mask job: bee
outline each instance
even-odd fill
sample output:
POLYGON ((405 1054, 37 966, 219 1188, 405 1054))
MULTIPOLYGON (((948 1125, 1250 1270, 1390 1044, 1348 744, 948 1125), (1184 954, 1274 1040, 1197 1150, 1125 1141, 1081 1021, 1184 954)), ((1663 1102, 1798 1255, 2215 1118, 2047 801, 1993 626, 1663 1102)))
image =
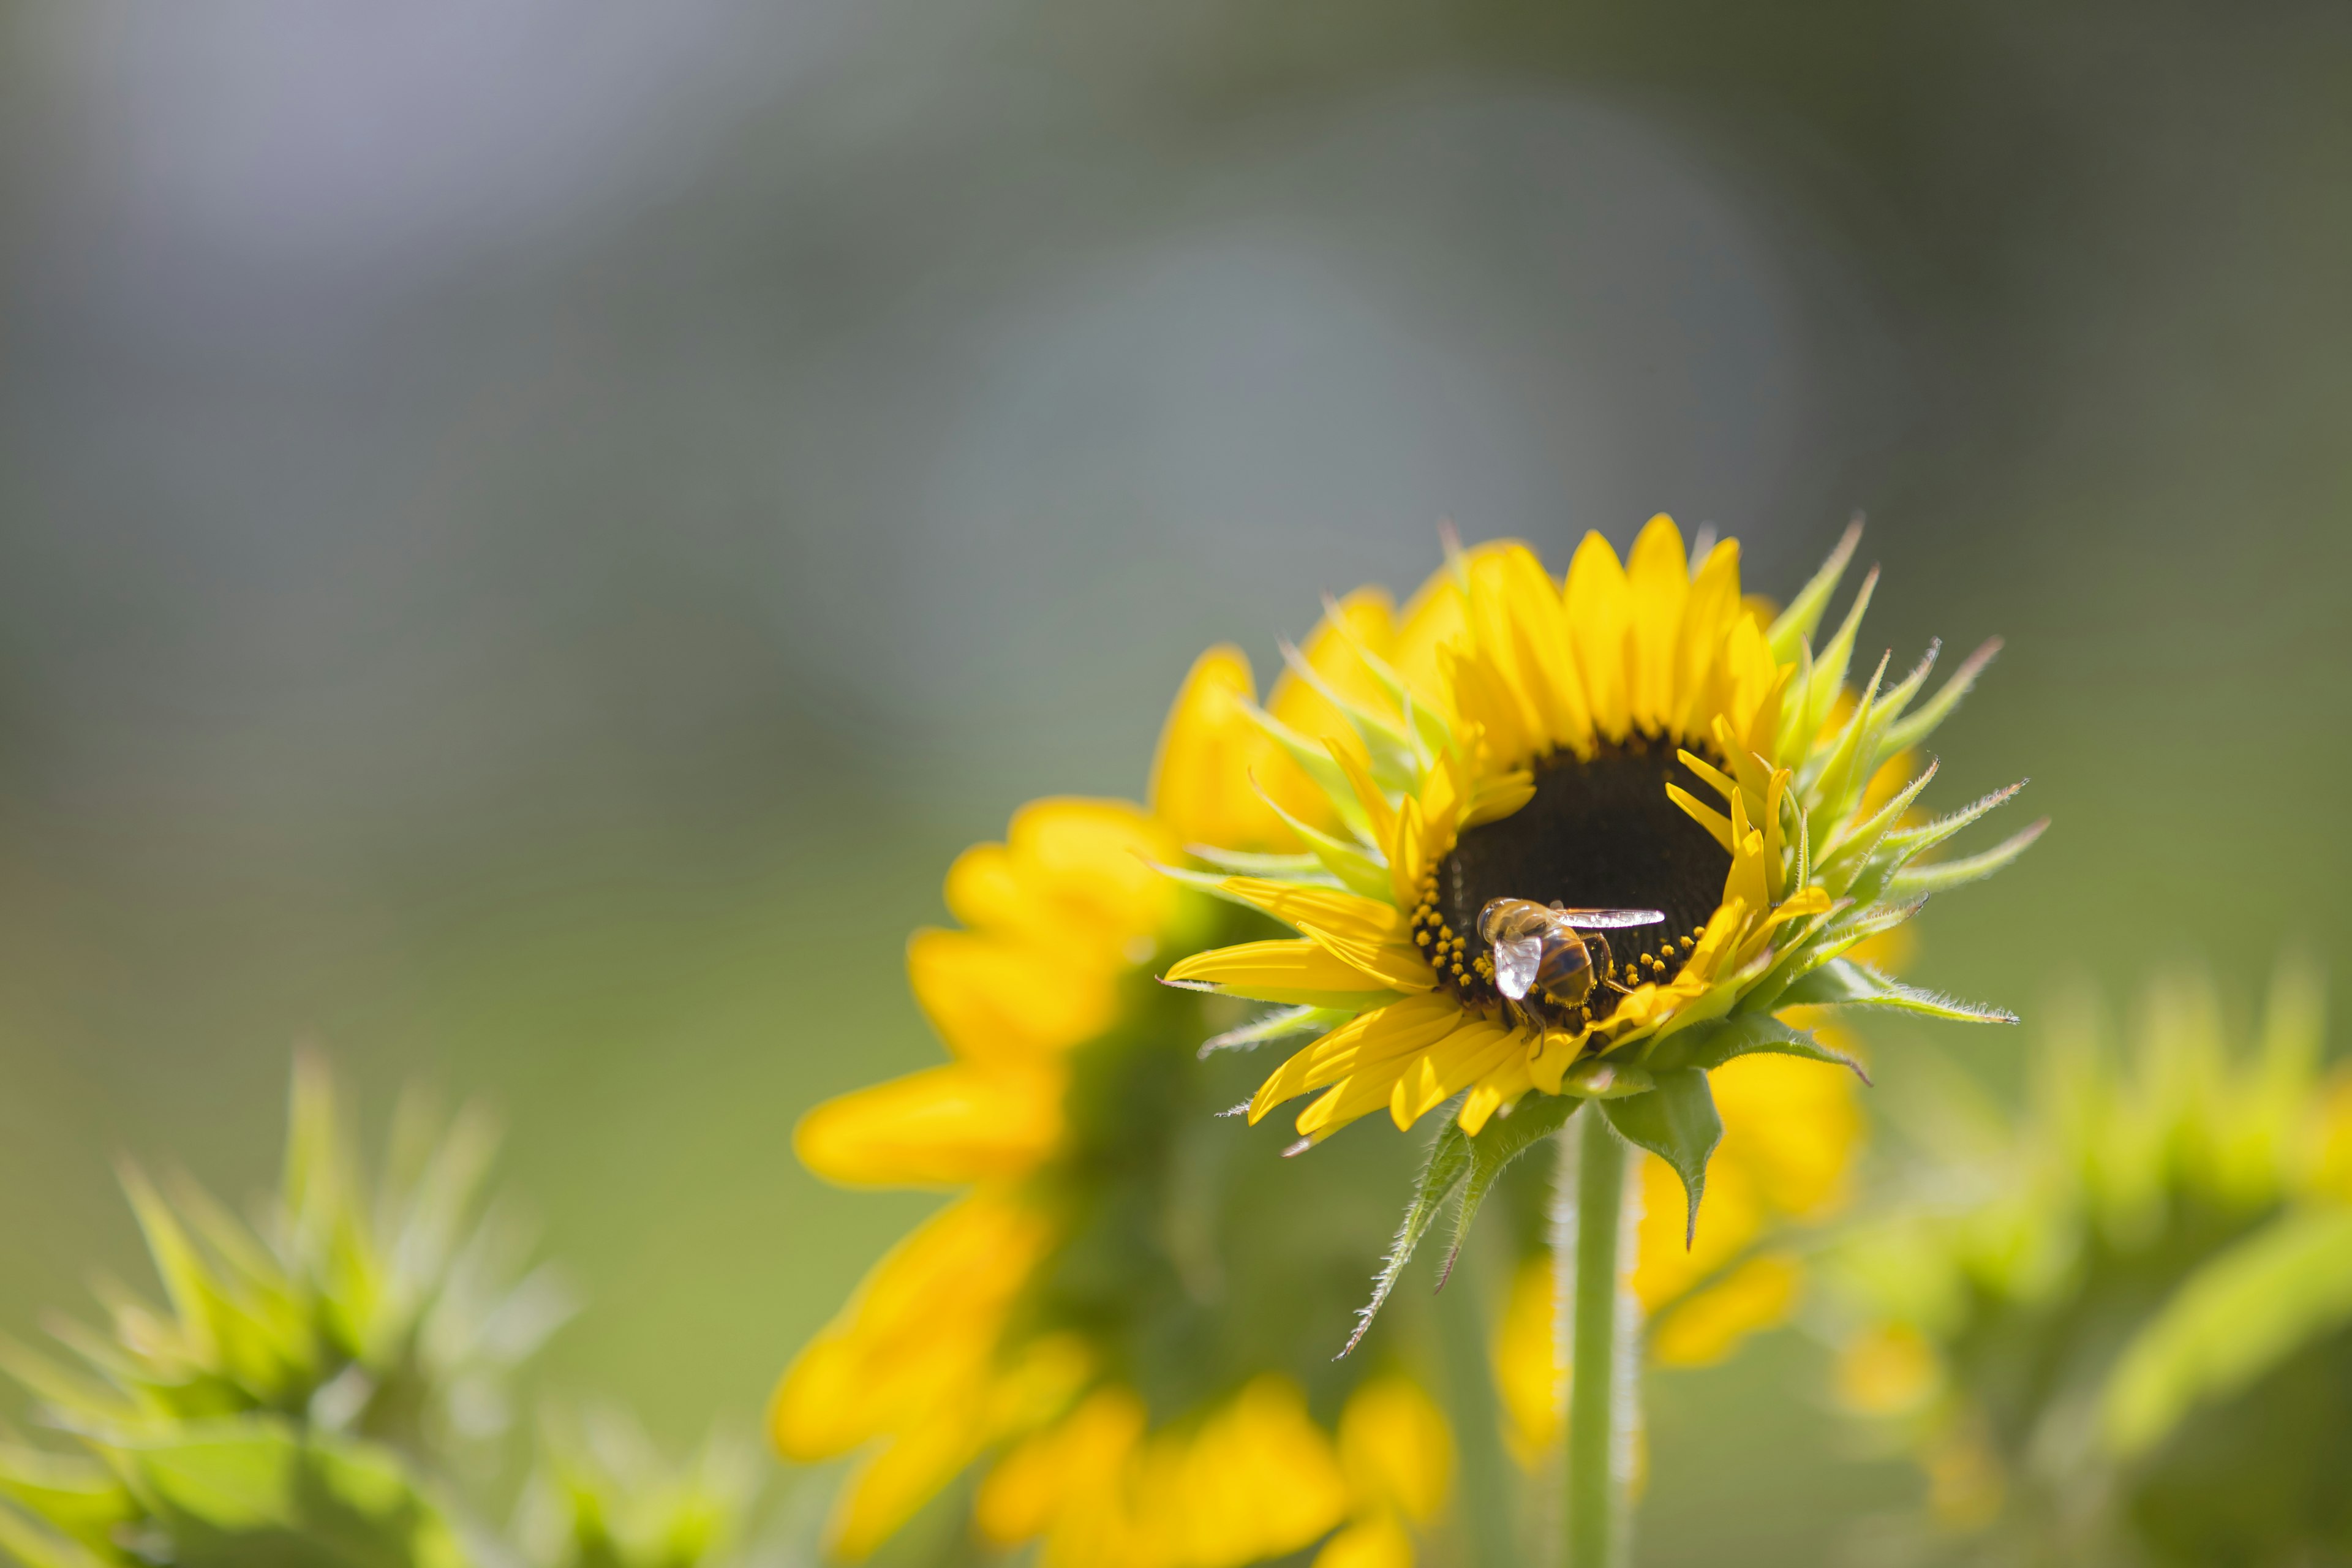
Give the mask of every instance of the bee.
POLYGON ((1584 1005, 1598 981, 1622 992, 1624 988, 1608 976, 1615 962, 1602 930, 1663 924, 1666 917, 1661 910, 1640 909, 1568 909, 1556 900, 1548 906, 1524 899, 1502 898, 1488 902, 1479 914, 1477 931, 1492 953, 1496 986, 1514 1011, 1526 1014, 1536 1005, 1528 998, 1567 1011, 1584 1005), (1604 962, 1596 973, 1587 943, 1587 934, 1601 947, 1604 962))

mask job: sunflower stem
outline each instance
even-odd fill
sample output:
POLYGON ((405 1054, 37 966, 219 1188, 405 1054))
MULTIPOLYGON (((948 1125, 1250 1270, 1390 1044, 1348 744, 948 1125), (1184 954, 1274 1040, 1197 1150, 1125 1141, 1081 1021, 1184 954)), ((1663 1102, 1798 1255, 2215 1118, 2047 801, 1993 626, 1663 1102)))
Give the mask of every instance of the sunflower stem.
POLYGON ((1622 1300, 1620 1258, 1626 1208, 1626 1174, 1632 1152, 1596 1108, 1572 1119, 1561 1131, 1563 1175, 1574 1143, 1573 1245, 1561 1247, 1555 1290, 1570 1325, 1569 1405, 1565 1436, 1566 1568, 1615 1568, 1628 1559, 1629 1522, 1625 1499, 1638 1381, 1629 1357, 1632 1313, 1622 1300))

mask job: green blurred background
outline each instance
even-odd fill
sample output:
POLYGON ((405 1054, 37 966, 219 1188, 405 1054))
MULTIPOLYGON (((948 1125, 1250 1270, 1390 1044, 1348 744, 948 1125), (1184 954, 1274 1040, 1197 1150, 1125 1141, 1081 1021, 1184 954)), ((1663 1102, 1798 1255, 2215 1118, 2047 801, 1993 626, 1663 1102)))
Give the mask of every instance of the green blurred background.
MULTIPOLYGON (((2243 1006, 2288 942, 2344 971, 2352 648, 2352 11, 2338 4, 1555 5, 1192 1, 1172 4, 467 0, 327 9, 282 0, 0 0, 0 1324, 17 1331, 138 1256, 110 1162, 131 1149, 242 1193, 273 1168, 289 1047, 317 1040, 378 1104, 417 1076, 505 1109, 509 1165, 592 1303, 551 1358, 556 1386, 623 1393, 673 1440, 755 1415, 773 1373, 925 1199, 829 1192, 793 1166, 788 1130, 816 1098, 929 1058, 898 964, 950 854, 1038 792, 1139 792, 1164 700, 1200 645, 1234 637, 1266 668, 1327 590, 1426 573, 1440 517, 1565 554, 1587 527, 1624 542, 1654 510, 1741 534, 1754 586, 1788 591, 1859 509, 1887 572, 1865 644, 2010 642, 1943 744, 1948 804, 2024 773, 2056 828, 2019 869, 1927 916, 1921 978, 2028 1010, 2053 982, 2210 959, 2243 1006)), ((1659 1379, 1642 1560, 1822 1563, 1857 1552, 1856 1519, 1914 1495, 1908 1471, 1853 1455, 1825 1412, 1816 1349, 1783 1333, 1725 1370, 1659 1379)), ((1876 1042, 1885 1081, 1931 1050, 2012 1085, 2031 1033, 1891 1032, 1876 1042)))

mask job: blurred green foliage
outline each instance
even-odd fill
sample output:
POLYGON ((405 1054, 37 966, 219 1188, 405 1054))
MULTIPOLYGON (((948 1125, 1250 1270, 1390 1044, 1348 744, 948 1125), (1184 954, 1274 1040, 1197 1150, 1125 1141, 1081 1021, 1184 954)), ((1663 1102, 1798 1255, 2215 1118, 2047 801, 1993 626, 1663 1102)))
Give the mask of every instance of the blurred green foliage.
POLYGON ((2208 982, 2178 973, 2151 987, 2124 1051, 2104 1044, 2095 1005, 2081 999, 2036 1031, 2036 1089, 2021 1127, 1990 1110, 1969 1128, 1957 1091, 1934 1101, 1926 1131, 1946 1149, 1910 1205, 1860 1226, 1838 1257, 1836 1273, 1856 1321, 1841 1369, 1844 1397, 1916 1454, 1930 1476, 1929 1506, 1944 1529, 1915 1542, 1920 1553, 2003 1564, 2296 1564, 2352 1557, 2352 1499, 2341 1483, 2352 1440, 2352 1078, 2323 1071, 2319 985, 2305 967, 2283 968, 2255 1043, 2241 1046, 2208 982))
POLYGON ((742 1456, 715 1447, 693 1468, 671 1471, 618 1416, 544 1441, 516 1522, 522 1555, 482 1522, 496 1500, 511 1373, 572 1311, 571 1298, 546 1266, 528 1267, 529 1235, 482 1195, 497 1135, 478 1110, 444 1124, 421 1096, 402 1102, 379 1181, 364 1180, 324 1065, 307 1056, 296 1063, 283 1179, 248 1226, 189 1179, 172 1183, 170 1197, 134 1165, 122 1177, 165 1297, 161 1308, 106 1282, 107 1331, 53 1322, 65 1359, 0 1340, 0 1365, 35 1396, 40 1419, 65 1440, 37 1445, 0 1430, 0 1550, 30 1568, 713 1568, 735 1543, 753 1480, 742 1456))

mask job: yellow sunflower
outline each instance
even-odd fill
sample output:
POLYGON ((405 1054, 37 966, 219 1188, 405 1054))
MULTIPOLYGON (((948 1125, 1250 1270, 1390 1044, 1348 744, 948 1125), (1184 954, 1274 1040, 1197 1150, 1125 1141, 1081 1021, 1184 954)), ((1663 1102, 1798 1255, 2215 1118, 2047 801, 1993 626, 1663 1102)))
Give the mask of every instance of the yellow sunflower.
MULTIPOLYGON (((1922 865, 1920 857, 2011 796, 2013 786, 1930 823, 1906 821, 1935 764, 1875 803, 1869 786, 1885 762, 1923 742, 1966 693, 1994 644, 1927 698, 1935 651, 1892 683, 1885 661, 1850 690, 1849 671, 1874 572, 1825 645, 1811 641, 1858 538, 1858 529, 1780 613, 1742 595, 1738 542, 1726 539, 1692 562, 1672 521, 1656 517, 1623 562, 1598 533, 1584 538, 1562 581, 1515 543, 1458 552, 1398 616, 1371 593, 1335 606, 1292 670, 1321 702, 1317 722, 1257 716, 1316 798, 1301 806, 1273 787, 1263 794, 1303 846, 1290 858, 1225 858, 1227 875, 1202 883, 1286 923, 1297 935, 1198 952, 1168 970, 1168 983, 1276 1004, 1319 1036, 1265 1079, 1248 1107, 1253 1121, 1302 1094, 1302 1148, 1383 1107, 1402 1129, 1444 1104, 1466 1141, 1511 1111, 1558 1125, 1580 1100, 1595 1099, 1625 1138, 1661 1155, 1685 1182, 1690 1227, 1719 1126, 1706 1071, 1758 1051, 1838 1060, 1841 1053, 1774 1016, 1794 1006, 1875 1006, 1976 1022, 2011 1018, 1907 986, 1852 956, 1853 948, 1909 919, 1931 893, 1996 871, 2030 844, 2041 824, 1976 857, 1922 865), (1507 904, 1553 914, 1538 936, 1499 931, 1495 911, 1507 904)), ((1473 1167, 1433 1160, 1433 1178, 1460 1182, 1473 1167)), ((1531 1128, 1497 1141, 1525 1148, 1531 1128)))
POLYGON ((1154 964, 1252 919, 1159 872, 1192 840, 1279 847, 1289 830, 1247 785, 1254 772, 1277 777, 1280 754, 1252 721, 1255 689, 1241 655, 1216 648, 1193 668, 1165 727, 1149 808, 1110 800, 1045 799, 1016 812, 1004 841, 968 849, 949 870, 944 897, 957 928, 920 931, 908 946, 910 984, 951 1058, 946 1064, 844 1096, 811 1111, 795 1133, 799 1156, 816 1173, 851 1185, 950 1188, 961 1194, 891 1251, 783 1376, 772 1407, 772 1436, 784 1456, 803 1462, 855 1454, 829 1536, 837 1556, 865 1557, 965 1471, 980 1471, 969 1523, 982 1542, 1003 1549, 1036 1540, 1052 1568, 1226 1568, 1318 1547, 1321 1568, 1405 1568, 1447 1499, 1453 1439, 1445 1420, 1399 1363, 1335 1370, 1317 1335, 1297 1350, 1220 1327, 1217 1303, 1308 1292, 1276 1247, 1234 1237, 1231 1212, 1209 1209, 1188 1181, 1200 1145, 1231 1141, 1208 1113, 1239 1089, 1220 1080, 1244 1064, 1202 1048, 1202 1037, 1233 1022, 1230 1005, 1155 985, 1154 964))

